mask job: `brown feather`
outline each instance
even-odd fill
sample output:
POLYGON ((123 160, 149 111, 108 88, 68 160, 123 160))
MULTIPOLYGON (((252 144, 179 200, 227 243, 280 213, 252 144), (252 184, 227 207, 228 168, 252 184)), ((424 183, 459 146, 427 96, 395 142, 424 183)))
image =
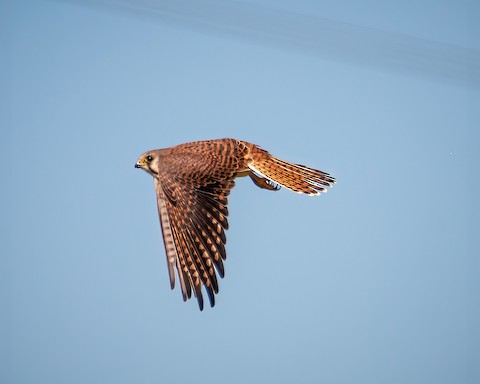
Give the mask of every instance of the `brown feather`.
POLYGON ((203 301, 202 287, 206 291, 211 306, 215 306, 215 295, 219 289, 217 275, 224 277, 224 267, 223 262, 226 258, 226 238, 225 231, 229 228, 228 219, 228 197, 235 184, 234 177, 250 175, 255 184, 262 188, 276 191, 280 185, 297 192, 313 195, 324 191, 335 183, 335 179, 328 174, 302 165, 290 163, 272 156, 266 151, 253 144, 233 139, 220 139, 188 143, 169 148, 150 151, 143 154, 137 162, 136 167, 141 167, 153 176, 157 197, 158 209, 165 248, 171 288, 175 286, 175 268, 176 270, 184 301, 190 299, 193 292, 202 311, 203 301))

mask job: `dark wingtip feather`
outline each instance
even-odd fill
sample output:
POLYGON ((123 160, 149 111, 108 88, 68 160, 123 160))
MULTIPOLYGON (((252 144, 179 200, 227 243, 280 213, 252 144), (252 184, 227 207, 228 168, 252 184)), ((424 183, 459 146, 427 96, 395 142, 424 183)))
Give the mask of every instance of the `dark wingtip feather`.
MULTIPOLYGON (((209 298, 210 306, 213 307, 215 306, 215 296, 211 288, 210 287, 206 287, 207 294, 209 298)), ((218 289, 217 292, 215 293, 218 293, 218 289)))
MULTIPOLYGON (((202 292, 202 284, 198 283, 200 284, 195 285, 194 288, 194 293, 198 303, 200 311, 203 311, 204 306, 204 302, 202 292)), ((195 284, 195 283, 196 282, 192 283, 195 284)))

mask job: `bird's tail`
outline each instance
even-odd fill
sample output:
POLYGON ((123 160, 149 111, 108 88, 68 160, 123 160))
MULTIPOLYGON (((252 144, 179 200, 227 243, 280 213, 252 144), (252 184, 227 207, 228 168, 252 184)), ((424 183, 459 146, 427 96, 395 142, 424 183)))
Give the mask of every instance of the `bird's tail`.
POLYGON ((271 155, 267 152, 255 146, 250 152, 250 160, 247 165, 251 170, 260 175, 265 177, 273 182, 293 191, 310 195, 317 195, 322 192, 326 192, 326 188, 332 186, 336 181, 330 174, 298 164, 293 164, 275 157, 271 155))

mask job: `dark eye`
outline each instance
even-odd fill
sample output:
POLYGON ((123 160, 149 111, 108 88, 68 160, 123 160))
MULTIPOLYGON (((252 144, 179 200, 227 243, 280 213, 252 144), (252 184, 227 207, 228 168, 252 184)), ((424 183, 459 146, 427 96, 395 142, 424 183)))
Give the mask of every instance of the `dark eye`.
POLYGON ((150 155, 149 154, 146 158, 148 162, 151 162, 153 159, 154 158, 150 155))

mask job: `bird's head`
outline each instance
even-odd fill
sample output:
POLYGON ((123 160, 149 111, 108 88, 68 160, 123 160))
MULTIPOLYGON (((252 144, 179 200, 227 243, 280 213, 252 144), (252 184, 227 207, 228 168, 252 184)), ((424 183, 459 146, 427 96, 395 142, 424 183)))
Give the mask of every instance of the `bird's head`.
POLYGON ((138 158, 138 159, 135 165, 135 168, 140 168, 150 174, 154 177, 158 177, 158 153, 155 151, 149 151, 144 153, 138 158))

